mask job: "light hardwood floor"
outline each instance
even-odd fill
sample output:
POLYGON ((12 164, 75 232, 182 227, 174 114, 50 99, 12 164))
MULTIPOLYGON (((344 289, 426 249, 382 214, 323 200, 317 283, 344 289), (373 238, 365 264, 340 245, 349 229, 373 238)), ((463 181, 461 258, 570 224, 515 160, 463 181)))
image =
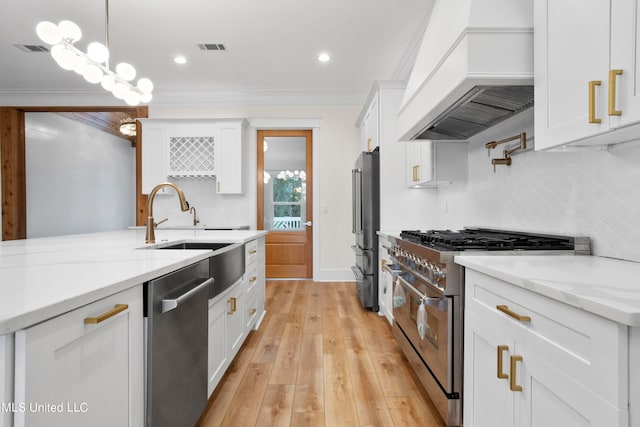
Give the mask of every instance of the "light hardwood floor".
POLYGON ((198 423, 197 427, 232 426, 414 426, 439 427, 444 425, 432 403, 420 385, 396 342, 386 319, 376 313, 362 309, 356 296, 353 282, 268 281, 266 285, 266 315, 259 330, 252 332, 218 386, 198 423))

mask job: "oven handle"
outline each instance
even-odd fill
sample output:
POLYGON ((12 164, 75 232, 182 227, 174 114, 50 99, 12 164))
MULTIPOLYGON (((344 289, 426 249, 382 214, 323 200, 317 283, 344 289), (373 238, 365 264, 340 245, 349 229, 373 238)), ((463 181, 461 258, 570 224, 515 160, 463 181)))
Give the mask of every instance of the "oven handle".
POLYGON ((351 248, 355 253, 356 255, 360 256, 365 254, 365 252, 372 252, 372 249, 363 249, 356 245, 352 245, 351 248))
POLYGON ((398 278, 402 284, 410 289, 413 293, 417 294, 424 303, 435 309, 439 311, 445 312, 448 310, 442 310, 440 307, 440 302, 445 301, 446 303, 446 298, 433 297, 429 297, 424 294, 417 289, 412 285, 405 279, 401 275, 397 275, 398 278), (434 304, 435 301, 438 304, 434 304))

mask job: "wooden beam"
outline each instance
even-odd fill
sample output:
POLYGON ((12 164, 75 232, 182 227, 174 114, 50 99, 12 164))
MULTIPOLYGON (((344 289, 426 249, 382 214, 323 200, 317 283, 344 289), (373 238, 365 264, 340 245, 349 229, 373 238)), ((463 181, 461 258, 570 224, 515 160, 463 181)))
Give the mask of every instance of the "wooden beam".
POLYGON ((26 239, 26 186, 25 159, 24 112, 15 108, 0 108, 0 156, 2 163, 2 240, 26 239))

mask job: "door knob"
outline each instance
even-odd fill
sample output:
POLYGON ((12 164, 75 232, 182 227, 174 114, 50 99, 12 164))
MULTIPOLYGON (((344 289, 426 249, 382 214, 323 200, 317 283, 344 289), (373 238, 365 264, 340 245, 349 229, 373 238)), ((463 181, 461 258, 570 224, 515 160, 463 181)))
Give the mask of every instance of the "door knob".
POLYGON ((305 226, 310 227, 312 226, 312 221, 308 221, 304 223, 305 226))

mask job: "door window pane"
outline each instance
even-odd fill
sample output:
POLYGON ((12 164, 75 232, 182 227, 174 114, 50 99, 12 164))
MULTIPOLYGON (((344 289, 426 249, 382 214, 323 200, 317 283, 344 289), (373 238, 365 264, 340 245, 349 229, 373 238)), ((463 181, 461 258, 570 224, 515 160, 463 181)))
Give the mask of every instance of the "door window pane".
POLYGON ((301 231, 305 229, 306 215, 306 142, 304 137, 266 137, 264 148, 264 210, 265 214, 264 223, 264 228, 268 230, 289 231, 301 231))

